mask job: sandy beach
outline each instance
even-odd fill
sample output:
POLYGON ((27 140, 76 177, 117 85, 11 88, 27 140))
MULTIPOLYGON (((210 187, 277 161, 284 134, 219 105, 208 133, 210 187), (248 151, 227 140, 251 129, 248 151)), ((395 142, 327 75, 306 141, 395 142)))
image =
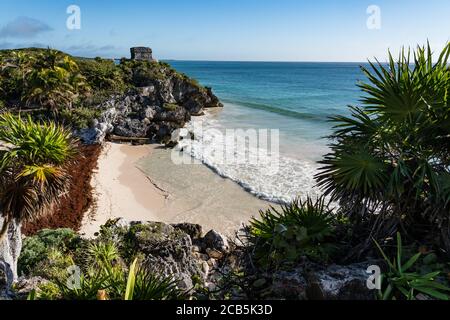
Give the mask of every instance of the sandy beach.
POLYGON ((213 229, 231 236, 241 226, 258 213, 260 209, 267 208, 270 204, 255 197, 245 191, 235 183, 219 176, 202 164, 190 165, 177 165, 172 162, 170 156, 170 150, 166 150, 157 145, 134 146, 121 144, 106 143, 98 162, 98 167, 91 182, 94 190, 95 204, 85 216, 81 231, 86 237, 91 237, 99 230, 100 226, 110 219, 121 217, 131 221, 160 221, 170 223, 178 223, 187 222, 200 224, 206 229, 213 229))
POLYGON ((166 199, 165 194, 156 188, 149 180, 134 164, 141 158, 147 156, 151 153, 154 146, 150 145, 140 146, 134 146, 110 143, 106 143, 98 161, 98 167, 92 179, 92 184, 94 191, 95 204, 85 216, 81 230, 81 232, 87 236, 92 236, 98 231, 100 226, 110 219, 118 217, 122 217, 129 220, 157 220, 157 211, 164 207, 166 199))

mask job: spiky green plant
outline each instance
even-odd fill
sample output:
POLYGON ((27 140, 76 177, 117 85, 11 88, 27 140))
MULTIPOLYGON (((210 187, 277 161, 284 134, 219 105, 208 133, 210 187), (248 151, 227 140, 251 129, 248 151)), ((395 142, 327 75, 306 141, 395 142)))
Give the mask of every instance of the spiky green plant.
POLYGON ((306 201, 299 199, 278 209, 271 207, 269 210, 260 212, 260 218, 255 218, 250 221, 249 232, 249 237, 250 243, 254 246, 255 258, 262 265, 267 266, 276 265, 283 261, 294 262, 300 257, 304 255, 317 260, 327 260, 334 249, 334 245, 328 240, 333 232, 333 223, 335 218, 324 197, 319 198, 315 201, 308 197, 306 201))
POLYGON ((428 225, 437 234, 442 231, 441 243, 446 249, 450 249, 450 223, 449 219, 450 205, 450 70, 449 66, 450 42, 434 62, 431 47, 420 47, 413 53, 402 51, 396 62, 390 53, 388 65, 370 62, 370 68, 361 67, 369 82, 358 84, 364 94, 361 101, 362 107, 351 107, 351 117, 339 116, 331 118, 335 124, 330 153, 320 162, 323 166, 317 176, 318 185, 334 200, 339 201, 354 224, 370 223, 369 231, 376 237, 392 236, 396 229, 395 225, 401 224, 405 231, 414 233, 418 226, 428 225))
POLYGON ((180 299, 184 298, 184 292, 177 288, 176 282, 169 277, 158 276, 147 268, 142 266, 136 258, 128 269, 121 263, 113 244, 103 244, 99 243, 90 247, 90 249, 86 252, 88 256, 86 260, 88 264, 82 271, 80 279, 76 286, 74 286, 58 279, 53 279, 58 289, 57 299, 70 300, 97 300, 99 292, 103 293, 104 298, 112 300, 157 300, 180 299))
POLYGON ((52 205, 59 201, 69 185, 69 177, 66 170, 67 166, 76 154, 75 141, 69 132, 53 123, 35 123, 29 116, 27 120, 8 114, 0 115, 0 142, 3 147, 0 151, 0 202, 1 214, 5 220, 0 233, 0 242, 5 237, 9 223, 14 219, 18 221, 28 221, 48 212, 52 205))
POLYGON ((419 293, 425 294, 435 299, 444 300, 449 300, 449 296, 450 288, 437 280, 442 271, 436 271, 425 274, 421 274, 417 270, 413 270, 421 257, 421 253, 416 254, 407 260, 404 258, 402 241, 400 233, 397 233, 397 249, 396 256, 391 260, 375 240, 375 243, 378 248, 388 267, 388 271, 382 275, 382 284, 383 288, 379 291, 379 298, 383 300, 396 300, 401 298, 408 300, 415 300, 419 293))

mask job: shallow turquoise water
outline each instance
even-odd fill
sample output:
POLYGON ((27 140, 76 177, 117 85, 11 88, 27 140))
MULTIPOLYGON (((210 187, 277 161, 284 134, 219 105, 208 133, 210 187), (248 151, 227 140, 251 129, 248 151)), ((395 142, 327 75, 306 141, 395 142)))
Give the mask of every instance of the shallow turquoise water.
POLYGON ((283 63, 261 62, 216 62, 170 61, 171 65, 178 70, 199 80, 201 84, 210 86, 223 102, 233 107, 225 109, 221 121, 226 127, 246 127, 277 128, 281 130, 285 138, 294 140, 298 138, 317 141, 322 137, 330 133, 330 124, 326 121, 328 116, 335 114, 347 114, 346 106, 350 104, 357 104, 360 93, 356 83, 364 78, 358 64, 354 63, 283 63))
POLYGON ((200 159, 218 173, 233 180, 255 195, 268 200, 278 202, 288 201, 295 197, 315 192, 313 178, 318 166, 316 162, 329 151, 326 146, 328 141, 325 137, 331 133, 331 123, 327 121, 329 116, 337 114, 348 114, 348 105, 356 105, 361 94, 357 82, 365 79, 358 63, 283 63, 261 62, 215 62, 193 61, 168 61, 174 68, 196 79, 203 85, 212 87, 214 92, 225 104, 225 108, 219 113, 202 120, 204 127, 223 130, 232 128, 247 129, 278 129, 280 133, 280 148, 279 171, 275 174, 270 174, 265 166, 245 165, 236 165, 219 162, 205 154, 200 145, 219 145, 223 143, 211 137, 202 136, 203 141, 194 145, 190 153, 195 157, 200 159))

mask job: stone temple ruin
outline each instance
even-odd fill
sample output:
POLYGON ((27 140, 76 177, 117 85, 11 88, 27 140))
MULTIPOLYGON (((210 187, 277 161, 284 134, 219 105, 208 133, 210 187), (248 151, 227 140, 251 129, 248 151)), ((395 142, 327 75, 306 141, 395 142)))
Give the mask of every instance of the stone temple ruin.
POLYGON ((131 59, 135 60, 144 61, 154 61, 152 54, 152 49, 147 47, 134 47, 130 49, 131 53, 131 59))

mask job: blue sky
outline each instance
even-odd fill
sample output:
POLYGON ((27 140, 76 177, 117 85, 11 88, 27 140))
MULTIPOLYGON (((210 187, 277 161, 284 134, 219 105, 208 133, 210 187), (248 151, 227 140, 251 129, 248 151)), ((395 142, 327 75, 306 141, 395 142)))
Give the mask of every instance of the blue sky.
POLYGON ((28 46, 50 46, 76 55, 114 57, 129 56, 129 46, 151 46, 156 57, 162 59, 209 60, 298 61, 364 61, 369 57, 385 57, 388 48, 395 52, 403 45, 425 44, 428 39, 435 50, 440 50, 450 39, 450 0, 313 0, 168 0, 162 1, 146 0, 110 1, 76 0, 67 1, 41 0, 37 1, 21 0, 0 0, 0 48, 8 48, 28 46), (81 30, 70 30, 66 29, 67 7, 74 4, 81 8, 81 30), (381 30, 369 30, 365 24, 369 16, 366 11, 369 5, 377 5, 381 10, 381 30))

